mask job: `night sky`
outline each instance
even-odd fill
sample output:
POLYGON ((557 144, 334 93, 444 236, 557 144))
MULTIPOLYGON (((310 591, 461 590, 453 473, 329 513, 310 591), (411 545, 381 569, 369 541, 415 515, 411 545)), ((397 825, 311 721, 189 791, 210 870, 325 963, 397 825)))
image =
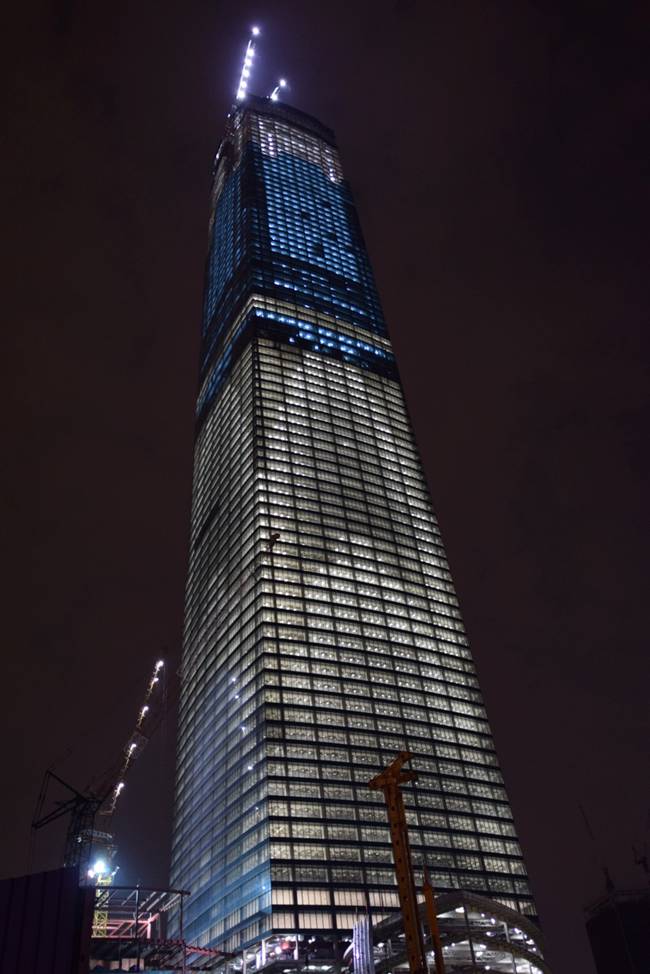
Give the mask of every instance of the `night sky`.
MULTIPOLYGON (((581 907, 603 891, 602 859, 623 888, 644 883, 630 847, 650 839, 648 606, 649 342, 647 314, 648 143, 648 5, 438 0, 291 2, 78 3, 18 4, 4 26, 11 117, 4 156, 4 448, 3 452, 4 668, 0 691, 3 790, 0 875, 19 875, 29 869, 29 826, 42 774, 48 765, 82 788, 113 763, 128 735, 155 658, 168 659, 170 712, 131 775, 115 820, 122 882, 166 884, 170 837, 174 726, 189 523, 194 405, 210 173, 251 23, 262 26, 253 90, 266 95, 281 74, 292 83, 288 101, 334 127, 356 199, 473 649, 555 974, 594 974, 581 907), (586 808, 598 844, 589 841, 578 803, 586 808)), ((54 827, 37 835, 30 868, 58 866, 63 834, 54 827)))

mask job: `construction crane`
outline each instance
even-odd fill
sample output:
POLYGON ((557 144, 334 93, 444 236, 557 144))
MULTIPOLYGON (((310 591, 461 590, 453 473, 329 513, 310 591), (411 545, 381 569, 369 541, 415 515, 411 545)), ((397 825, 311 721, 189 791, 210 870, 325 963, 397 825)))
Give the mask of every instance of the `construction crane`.
POLYGON ((403 770, 403 765, 411 759, 412 755, 407 751, 400 751, 394 761, 382 772, 373 778, 368 784, 369 788, 382 791, 386 801, 400 905, 402 915, 407 956, 409 964, 410 974, 428 974, 428 969, 417 900, 404 803, 400 785, 418 779, 414 770, 403 770))
POLYGON ((428 867, 425 863, 424 870, 424 878, 422 889, 425 898, 426 912, 430 933, 434 956, 436 974, 445 974, 445 967, 438 922, 434 890, 430 877, 428 867))
POLYGON ((80 791, 49 769, 45 772, 38 798, 31 828, 35 831, 65 816, 70 815, 66 836, 63 862, 65 866, 79 866, 81 882, 100 876, 108 867, 103 860, 98 863, 99 869, 93 869, 93 847, 98 844, 105 848, 109 859, 112 854, 113 837, 110 829, 111 821, 131 767, 134 761, 143 750, 162 718, 162 714, 152 708, 151 701, 161 680, 161 672, 164 666, 163 660, 158 660, 155 665, 133 728, 119 757, 97 782, 80 791), (45 807, 50 787, 54 782, 63 787, 71 797, 54 802, 54 808, 44 814, 45 807), (98 815, 102 820, 102 831, 95 828, 98 815))

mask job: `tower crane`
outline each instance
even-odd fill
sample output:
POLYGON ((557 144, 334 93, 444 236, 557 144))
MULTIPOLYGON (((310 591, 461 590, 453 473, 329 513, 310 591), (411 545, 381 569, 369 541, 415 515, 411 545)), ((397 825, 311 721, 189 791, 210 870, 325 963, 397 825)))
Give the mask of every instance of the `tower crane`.
POLYGON ((161 672, 164 666, 163 660, 158 660, 155 665, 133 728, 119 757, 99 779, 80 791, 49 769, 45 772, 31 826, 35 831, 65 816, 70 815, 66 836, 63 861, 65 866, 79 866, 81 882, 91 879, 108 869, 102 861, 98 871, 93 868, 94 845, 99 844, 111 853, 113 838, 110 829, 112 818, 132 765, 146 745, 162 719, 160 711, 153 708, 151 701, 161 681, 161 672), (70 797, 56 802, 49 812, 44 812, 50 786, 55 782, 63 787, 70 797), (102 831, 96 829, 96 819, 101 817, 102 831))

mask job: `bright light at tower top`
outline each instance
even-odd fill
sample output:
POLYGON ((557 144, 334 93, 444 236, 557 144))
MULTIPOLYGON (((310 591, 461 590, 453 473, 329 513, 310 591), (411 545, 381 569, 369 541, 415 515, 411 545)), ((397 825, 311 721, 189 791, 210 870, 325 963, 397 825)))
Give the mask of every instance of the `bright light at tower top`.
POLYGON ((237 100, 242 100, 246 97, 255 51, 255 47, 253 37, 259 36, 261 29, 257 26, 251 27, 251 34, 246 49, 236 96, 237 100))
POLYGON ((271 101, 277 101, 279 98, 279 93, 281 89, 287 87, 287 82, 285 78, 280 78, 278 83, 272 91, 269 97, 271 101))

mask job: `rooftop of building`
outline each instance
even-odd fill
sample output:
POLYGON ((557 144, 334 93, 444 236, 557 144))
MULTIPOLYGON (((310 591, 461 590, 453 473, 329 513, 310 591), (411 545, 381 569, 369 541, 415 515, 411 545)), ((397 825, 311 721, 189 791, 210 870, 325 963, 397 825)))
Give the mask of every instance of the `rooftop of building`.
POLYGON ((336 138, 332 129, 322 123, 315 117, 281 101, 273 101, 269 98, 248 94, 244 101, 236 103, 231 110, 231 116, 237 112, 245 113, 251 111, 287 122, 292 125, 299 127, 325 141, 335 148, 337 147, 336 138))
POLYGON ((608 910, 613 906, 620 907, 625 905, 641 903, 645 901, 650 909, 650 887, 643 887, 634 889, 611 889, 607 891, 594 901, 589 903, 585 908, 585 913, 588 919, 590 919, 608 910))

